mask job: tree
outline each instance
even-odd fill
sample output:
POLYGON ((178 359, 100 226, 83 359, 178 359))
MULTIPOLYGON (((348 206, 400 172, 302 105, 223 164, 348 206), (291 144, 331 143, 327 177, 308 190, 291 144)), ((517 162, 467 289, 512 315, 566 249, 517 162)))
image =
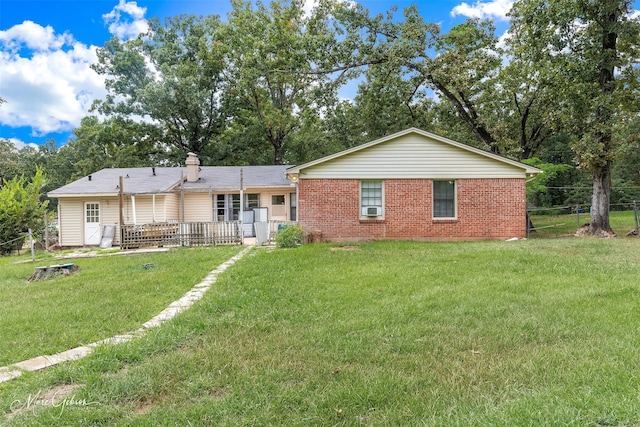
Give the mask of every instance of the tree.
POLYGON ((13 178, 19 171, 19 154, 14 144, 9 139, 0 139, 0 184, 4 181, 13 178))
POLYGON ((260 145, 263 141, 268 143, 273 151, 272 164, 284 163, 288 144, 292 143, 292 135, 308 120, 313 120, 336 101, 335 90, 341 79, 329 79, 326 75, 312 73, 314 64, 322 60, 327 44, 332 43, 334 35, 328 28, 328 11, 323 8, 317 8, 309 15, 304 14, 304 0, 272 1, 268 6, 258 0, 254 6, 250 0, 232 0, 233 11, 229 15, 229 19, 225 34, 227 67, 225 74, 227 81, 226 102, 233 114, 235 124, 248 130, 249 134, 260 135, 260 140, 253 143, 260 145))
POLYGON ((593 189, 590 232, 595 235, 613 235, 609 220, 609 210, 612 181, 612 169, 619 144, 617 136, 627 111, 638 111, 637 101, 640 23, 629 16, 631 0, 559 0, 552 2, 541 0, 523 0, 514 4, 512 12, 512 48, 514 53, 531 64, 534 71, 553 74, 559 83, 556 87, 561 91, 561 100, 553 106, 560 112, 562 122, 575 134, 572 145, 578 164, 591 173, 593 189))
POLYGON ((29 229, 36 229, 40 227, 43 221, 43 216, 48 202, 41 202, 41 190, 44 186, 45 180, 42 170, 38 168, 30 182, 23 176, 14 178, 8 181, 4 180, 0 192, 0 254, 6 255, 22 245, 21 235, 29 229))
POLYGON ((190 16, 180 16, 166 19, 164 27, 157 19, 149 21, 149 31, 135 39, 122 42, 115 37, 107 42, 104 48, 98 50, 98 63, 93 65, 94 71, 106 76, 107 98, 94 104, 95 110, 117 121, 119 127, 125 126, 129 132, 135 132, 135 143, 140 145, 140 151, 171 151, 169 157, 184 159, 189 151, 198 154, 205 162, 211 154, 216 138, 224 131, 225 118, 220 105, 223 62, 222 54, 224 43, 219 37, 220 21, 217 16, 198 17, 190 16))
MULTIPOLYGON (((394 94, 395 98, 381 97, 404 107, 404 118, 414 123, 426 123, 421 114, 431 115, 435 112, 456 130, 449 135, 449 127, 434 125, 447 135, 487 150, 520 159, 534 155, 535 151, 550 134, 550 125, 541 112, 546 109, 541 91, 521 83, 515 69, 503 66, 503 55, 492 22, 473 19, 454 27, 447 33, 441 33, 439 25, 425 22, 414 6, 404 9, 404 21, 396 20, 391 13, 371 17, 366 9, 345 4, 337 16, 348 34, 336 50, 352 48, 355 54, 338 69, 368 68, 366 72, 368 91, 372 93, 394 94), (441 99, 434 105, 424 105, 433 91, 441 99), (469 132, 460 131, 459 123, 464 123, 469 132), (455 113, 456 117, 445 111, 445 107, 455 113)), ((388 108, 385 100, 383 107, 388 108)))

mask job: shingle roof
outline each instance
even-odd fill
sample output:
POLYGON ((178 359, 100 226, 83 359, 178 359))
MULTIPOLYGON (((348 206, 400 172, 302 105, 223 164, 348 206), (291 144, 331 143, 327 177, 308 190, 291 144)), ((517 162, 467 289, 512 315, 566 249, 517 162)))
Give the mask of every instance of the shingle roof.
MULTIPOLYGON (((146 194, 161 193, 170 191, 180 184, 181 172, 186 179, 186 169, 182 167, 156 167, 154 176, 151 166, 146 168, 113 168, 103 169, 88 176, 82 178, 48 193, 49 197, 65 197, 83 195, 113 195, 118 194, 119 176, 123 177, 124 194, 146 194)), ((285 172, 287 166, 202 166, 199 173, 200 179, 192 183, 184 182, 184 189, 203 189, 214 191, 238 191, 240 187, 240 170, 242 170, 244 188, 279 187, 290 187, 290 182, 286 179, 285 172)))
POLYGON ((88 176, 82 178, 48 193, 49 197, 67 196, 83 194, 95 195, 100 194, 118 194, 119 177, 123 176, 124 192, 128 194, 147 193, 158 193, 167 191, 179 183, 181 168, 174 168, 156 167, 154 176, 151 166, 147 168, 111 168, 103 169, 88 176))
POLYGON ((183 183, 185 188, 212 188, 215 190, 239 190, 240 186, 240 176, 242 171, 243 188, 280 187, 284 186, 287 187, 291 184, 286 178, 285 172, 288 166, 201 166, 199 174, 200 179, 196 182, 191 183, 187 182, 183 183))

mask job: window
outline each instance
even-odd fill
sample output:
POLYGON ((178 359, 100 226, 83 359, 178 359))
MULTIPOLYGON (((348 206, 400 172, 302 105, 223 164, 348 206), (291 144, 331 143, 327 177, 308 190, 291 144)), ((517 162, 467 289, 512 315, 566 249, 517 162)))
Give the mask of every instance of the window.
POLYGON ((216 195, 216 220, 219 221, 225 221, 225 209, 226 203, 225 201, 226 199, 224 194, 220 194, 216 195))
POLYGON ((272 205, 276 206, 277 205, 285 205, 285 196, 283 195, 272 195, 272 205))
POLYGON ((99 203, 86 203, 86 223, 99 223, 100 221, 100 207, 99 203))
POLYGON ((245 203, 244 208, 245 210, 249 210, 255 208, 260 207, 260 205, 259 194, 246 194, 245 197, 245 203))
POLYGON ((361 181, 361 216, 374 217, 382 216, 383 196, 383 188, 382 181, 376 180, 378 181, 361 181))
MULTIPOLYGON (((214 218, 218 221, 230 221, 239 219, 240 207, 240 194, 217 194, 215 197, 215 213, 214 218)), ((249 197, 254 195, 245 195, 245 203, 249 197)))
POLYGON ((456 202, 455 204, 456 196, 455 181, 452 180, 448 181, 433 181, 433 218, 456 218, 456 202))
POLYGON ((296 221, 297 219, 297 193, 290 193, 290 218, 288 218, 292 221, 296 221))

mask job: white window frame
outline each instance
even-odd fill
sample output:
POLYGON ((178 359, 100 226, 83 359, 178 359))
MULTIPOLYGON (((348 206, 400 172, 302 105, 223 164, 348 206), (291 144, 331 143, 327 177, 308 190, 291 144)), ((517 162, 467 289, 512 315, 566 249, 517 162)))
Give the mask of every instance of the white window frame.
POLYGON ((457 220, 458 197, 457 195, 458 185, 457 181, 452 179, 447 180, 432 180, 432 216, 433 220, 457 220), (453 185, 453 216, 436 216, 436 182, 445 182, 449 183, 453 185))
MULTIPOLYGON (((379 180, 369 179, 367 180, 360 180, 359 189, 359 215, 360 219, 367 219, 374 220, 384 218, 384 205, 385 201, 384 184, 384 180, 379 180), (363 183, 379 183, 380 187, 380 194, 379 201, 374 201, 368 200, 366 204, 364 203, 363 194, 364 193, 363 188, 363 183), (367 207, 380 207, 380 215, 374 216, 363 215, 363 209, 367 207)), ((373 198, 368 196, 369 199, 373 198)))

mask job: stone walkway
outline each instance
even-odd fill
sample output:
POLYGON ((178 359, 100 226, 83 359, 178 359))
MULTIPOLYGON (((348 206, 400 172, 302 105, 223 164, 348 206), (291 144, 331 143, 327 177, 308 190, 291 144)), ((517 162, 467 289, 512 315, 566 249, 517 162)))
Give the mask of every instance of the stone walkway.
POLYGON ((41 356, 4 367, 0 367, 0 383, 12 380, 20 376, 23 372, 36 371, 64 362, 76 360, 84 357, 91 353, 97 346, 104 344, 115 344, 125 342, 144 335, 149 328, 154 328, 171 319, 180 313, 191 307, 194 303, 202 298, 204 294, 212 285, 217 280, 217 276, 243 257, 251 250, 253 246, 248 246, 239 253, 210 272, 200 283, 196 285, 181 298, 171 304, 159 314, 144 324, 137 330, 128 334, 120 335, 52 355, 41 356))

